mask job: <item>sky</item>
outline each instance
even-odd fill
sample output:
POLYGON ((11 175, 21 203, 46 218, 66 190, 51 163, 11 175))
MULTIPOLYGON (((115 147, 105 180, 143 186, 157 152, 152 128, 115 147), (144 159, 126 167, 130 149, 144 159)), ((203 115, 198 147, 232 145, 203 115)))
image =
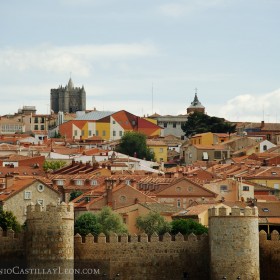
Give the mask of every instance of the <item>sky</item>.
POLYGON ((85 87, 88 110, 115 111, 124 110, 139 116, 146 116, 155 113, 162 115, 172 115, 185 114, 187 108, 193 100, 196 87, 199 100, 206 108, 207 114, 225 118, 231 121, 280 122, 280 38, 279 34, 280 18, 280 0, 171 0, 50 0, 46 1, 30 0, 1 1, 0 8, 0 81, 0 115, 15 113, 24 106, 36 106, 37 113, 46 114, 50 112, 50 89, 66 85, 71 76, 75 87, 85 87))

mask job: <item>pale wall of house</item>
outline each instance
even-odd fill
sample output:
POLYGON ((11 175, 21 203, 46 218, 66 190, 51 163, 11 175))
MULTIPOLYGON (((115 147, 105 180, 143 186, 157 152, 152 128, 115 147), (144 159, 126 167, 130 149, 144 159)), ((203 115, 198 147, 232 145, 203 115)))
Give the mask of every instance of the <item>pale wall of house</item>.
POLYGON ((43 206, 48 205, 46 204, 52 203, 57 204, 59 199, 60 199, 60 195, 56 192, 48 187, 44 185, 40 182, 35 182, 29 186, 12 197, 6 201, 4 203, 3 209, 7 211, 12 211, 15 216, 16 216, 19 223, 22 224, 25 222, 26 218, 26 208, 31 202, 35 204, 39 201, 37 200, 43 200, 43 206), (25 192, 27 191, 31 191, 32 195, 31 194, 31 199, 25 199, 25 192), (44 186, 44 190, 40 192, 39 190, 38 192, 38 188, 39 184, 44 186))

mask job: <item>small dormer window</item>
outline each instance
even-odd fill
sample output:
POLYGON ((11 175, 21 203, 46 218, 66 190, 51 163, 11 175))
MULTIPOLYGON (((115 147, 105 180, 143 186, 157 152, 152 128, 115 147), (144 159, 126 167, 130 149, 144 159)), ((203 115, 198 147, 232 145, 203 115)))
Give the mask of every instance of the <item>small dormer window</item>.
POLYGON ((84 184, 84 180, 78 179, 79 180, 75 180, 75 185, 76 185, 80 186, 84 184))
POLYGON ((125 181, 126 185, 130 185, 130 180, 128 179, 125 181))
POLYGON ((269 209, 267 208, 262 208, 262 211, 265 212, 269 212, 269 209))
POLYGON ((57 179, 59 180, 55 180, 57 185, 59 186, 63 186, 64 184, 64 180, 63 180, 57 179))
POLYGON ((277 172, 271 172, 271 175, 277 175, 277 172))
POLYGON ((95 180, 91 180, 90 184, 93 186, 96 186, 97 184, 97 180, 93 179, 95 180))

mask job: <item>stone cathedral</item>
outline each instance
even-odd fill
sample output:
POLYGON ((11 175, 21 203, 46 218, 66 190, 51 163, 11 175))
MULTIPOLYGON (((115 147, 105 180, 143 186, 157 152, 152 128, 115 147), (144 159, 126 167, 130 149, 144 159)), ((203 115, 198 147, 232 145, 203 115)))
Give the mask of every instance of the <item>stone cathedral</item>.
POLYGON ((54 113, 58 113, 60 111, 66 113, 74 113, 78 111, 85 111, 86 109, 86 93, 84 87, 80 88, 78 87, 74 87, 73 83, 71 78, 70 77, 68 84, 64 87, 60 86, 59 88, 55 89, 51 89, 50 95, 50 99, 51 109, 54 113))

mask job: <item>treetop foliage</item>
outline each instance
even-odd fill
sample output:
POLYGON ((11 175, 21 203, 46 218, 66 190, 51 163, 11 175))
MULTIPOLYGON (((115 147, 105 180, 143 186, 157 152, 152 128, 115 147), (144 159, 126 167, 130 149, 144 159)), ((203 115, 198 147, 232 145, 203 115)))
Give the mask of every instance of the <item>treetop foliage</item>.
POLYGON ((129 132, 125 132, 120 141, 120 143, 117 148, 116 151, 130 156, 148 160, 154 160, 154 155, 151 151, 147 146, 146 141, 146 135, 145 135, 141 133, 132 131, 127 131, 129 132))
POLYGON ((45 171, 51 171, 49 170, 53 171, 61 168, 65 166, 66 164, 66 162, 61 160, 57 161, 45 161, 43 165, 44 172, 45 171))
POLYGON ((90 233, 97 236, 102 232, 106 235, 110 235, 112 233, 122 234, 123 233, 127 233, 127 228, 123 221, 121 216, 117 213, 113 212, 111 208, 106 206, 102 208, 102 210, 96 213, 87 212, 79 217, 75 222, 74 228, 75 234, 78 233, 84 236, 90 233))
POLYGON ((226 133, 230 134, 235 132, 236 130, 236 125, 226 121, 225 120, 224 118, 215 117, 215 116, 211 117, 201 112, 194 112, 188 116, 188 119, 185 124, 182 125, 182 129, 187 137, 190 137, 196 134, 209 132, 216 133, 226 133))
POLYGON ((14 215, 11 211, 8 211, 0 210, 0 227, 5 231, 9 230, 7 229, 11 229, 15 232, 20 232, 21 230, 21 226, 14 215))
POLYGON ((191 219, 176 219, 171 222, 172 229, 171 232, 172 234, 176 234, 180 232, 180 233, 184 235, 188 235, 192 233, 198 235, 200 235, 208 232, 208 228, 197 222, 191 219))
POLYGON ((137 229, 141 232, 145 232, 147 235, 151 235, 154 233, 158 233, 156 234, 161 235, 167 232, 171 232, 171 224, 165 220, 163 216, 161 216, 158 212, 154 212, 150 211, 147 215, 142 216, 138 216, 136 220, 136 225, 137 229))

